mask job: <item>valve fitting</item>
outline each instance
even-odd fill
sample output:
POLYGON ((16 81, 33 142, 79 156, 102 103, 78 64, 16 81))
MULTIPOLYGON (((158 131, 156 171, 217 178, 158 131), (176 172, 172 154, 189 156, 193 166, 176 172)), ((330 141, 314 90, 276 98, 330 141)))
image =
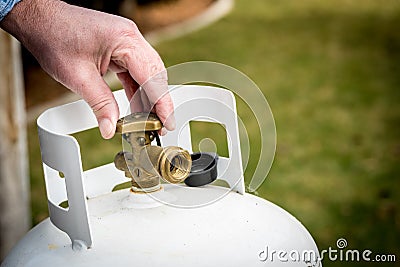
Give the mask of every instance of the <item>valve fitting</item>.
POLYGON ((122 134, 123 139, 129 144, 131 151, 121 151, 115 156, 114 163, 116 168, 125 172, 125 176, 132 179, 132 191, 137 192, 153 192, 161 189, 160 176, 166 181, 172 183, 180 183, 189 175, 192 163, 190 155, 188 151, 176 146, 161 147, 158 131, 162 128, 162 123, 154 113, 134 113, 118 120, 117 125, 116 132, 122 134), (157 142, 157 147, 150 144, 155 138, 157 142))

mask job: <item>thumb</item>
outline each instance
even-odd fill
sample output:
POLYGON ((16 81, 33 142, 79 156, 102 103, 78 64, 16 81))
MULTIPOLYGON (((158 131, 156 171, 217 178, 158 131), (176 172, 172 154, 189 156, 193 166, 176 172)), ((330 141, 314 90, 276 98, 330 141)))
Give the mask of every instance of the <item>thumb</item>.
POLYGON ((97 72, 93 72, 91 75, 87 75, 82 81, 80 88, 77 93, 87 102, 93 111, 95 115, 98 122, 100 132, 103 138, 108 139, 112 138, 114 136, 116 127, 116 122, 119 116, 119 111, 117 103, 110 89, 106 83, 101 76, 97 72))

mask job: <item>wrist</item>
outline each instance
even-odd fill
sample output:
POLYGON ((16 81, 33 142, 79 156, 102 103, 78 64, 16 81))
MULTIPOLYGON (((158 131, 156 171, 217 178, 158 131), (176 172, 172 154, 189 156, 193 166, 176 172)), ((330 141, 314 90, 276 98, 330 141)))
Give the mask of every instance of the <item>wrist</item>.
POLYGON ((20 0, 13 8, 4 18, 0 23, 0 27, 21 41, 24 45, 29 46, 29 43, 39 34, 38 30, 44 27, 39 27, 42 25, 50 22, 56 12, 58 12, 60 8, 64 3, 58 0, 20 0))

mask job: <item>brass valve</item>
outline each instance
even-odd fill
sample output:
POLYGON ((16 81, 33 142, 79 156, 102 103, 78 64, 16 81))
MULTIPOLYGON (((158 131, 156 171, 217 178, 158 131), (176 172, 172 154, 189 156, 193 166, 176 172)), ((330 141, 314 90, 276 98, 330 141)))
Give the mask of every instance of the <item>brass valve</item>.
POLYGON ((115 156, 114 163, 116 168, 125 172, 125 176, 132 179, 132 190, 138 192, 152 192, 161 189, 160 177, 171 183, 180 183, 189 175, 192 162, 189 152, 179 147, 175 146, 161 147, 158 131, 162 128, 162 123, 155 114, 150 113, 134 113, 118 120, 117 125, 116 132, 122 134, 123 138, 129 144, 131 151, 121 151, 115 156), (157 147, 150 144, 155 138, 157 142, 157 147))

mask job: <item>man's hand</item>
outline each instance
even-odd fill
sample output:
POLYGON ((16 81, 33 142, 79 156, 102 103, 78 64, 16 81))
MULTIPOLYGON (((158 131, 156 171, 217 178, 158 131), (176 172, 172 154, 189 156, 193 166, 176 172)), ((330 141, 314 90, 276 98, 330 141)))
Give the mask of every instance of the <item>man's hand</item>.
POLYGON ((116 72, 126 92, 128 98, 133 100, 133 111, 155 111, 167 130, 173 130, 175 126, 172 101, 168 93, 166 71, 161 59, 155 50, 148 44, 132 21, 124 18, 75 6, 56 0, 21 0, 1 22, 0 26, 13 35, 37 58, 43 69, 55 79, 74 92, 80 95, 92 108, 97 118, 102 136, 108 139, 114 135, 116 122, 119 116, 117 104, 108 86, 101 77, 109 70, 116 72))

